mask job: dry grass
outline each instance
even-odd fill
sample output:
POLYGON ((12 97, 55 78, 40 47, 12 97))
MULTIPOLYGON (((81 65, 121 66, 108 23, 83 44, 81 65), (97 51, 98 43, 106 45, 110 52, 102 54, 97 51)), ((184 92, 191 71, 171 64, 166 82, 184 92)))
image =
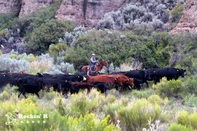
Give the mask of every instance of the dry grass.
POLYGON ((42 73, 46 71, 52 70, 51 69, 53 65, 53 62, 51 61, 43 60, 41 61, 33 61, 28 64, 28 72, 33 73, 41 72, 42 73))
POLYGON ((142 69, 142 63, 137 61, 133 61, 132 63, 124 63, 120 65, 120 70, 123 71, 135 70, 139 70, 142 69))

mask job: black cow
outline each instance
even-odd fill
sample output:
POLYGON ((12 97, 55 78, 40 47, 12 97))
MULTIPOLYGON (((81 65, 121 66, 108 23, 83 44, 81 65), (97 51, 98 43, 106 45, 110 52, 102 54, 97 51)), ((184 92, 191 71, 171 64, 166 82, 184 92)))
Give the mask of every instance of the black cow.
POLYGON ((93 85, 86 82, 72 82, 72 85, 73 87, 71 91, 71 94, 77 93, 81 90, 83 90, 87 89, 88 92, 90 92, 91 88, 92 90, 93 85))
POLYGON ((1 88, 5 86, 10 82, 10 78, 9 71, 5 70, 6 71, 0 71, 0 88, 1 88))
POLYGON ((22 93, 24 97, 27 98, 25 94, 28 93, 36 94, 38 97, 39 99, 40 97, 38 93, 39 91, 43 89, 44 85, 43 84, 42 78, 35 76, 32 75, 32 76, 27 75, 29 76, 25 77, 24 76, 20 78, 20 77, 17 79, 15 79, 15 83, 14 83, 17 87, 18 85, 18 91, 20 92, 18 96, 19 98, 22 93))
POLYGON ((46 78, 49 78, 61 80, 66 80, 74 82, 79 82, 87 80, 86 79, 84 76, 80 75, 75 75, 61 74, 53 74, 55 75, 49 74, 45 74, 37 73, 38 76, 46 78))
MULTIPOLYGON (((128 71, 123 74, 130 78, 134 78, 134 80, 137 79, 135 80, 137 81, 133 81, 137 83, 137 82, 140 83, 138 82, 142 83, 146 83, 147 87, 149 87, 147 80, 151 78, 150 77, 149 73, 145 70, 130 70, 132 71, 128 71)), ((140 89, 139 85, 139 83, 137 88, 135 85, 135 88, 140 89)))
POLYGON ((183 77, 184 77, 184 75, 186 71, 187 70, 182 69, 167 67, 163 68, 160 68, 155 70, 153 76, 154 74, 154 82, 155 84, 159 82, 161 81, 159 80, 163 77, 165 77, 168 79, 166 80, 170 80, 174 79, 177 80, 180 76, 183 77))

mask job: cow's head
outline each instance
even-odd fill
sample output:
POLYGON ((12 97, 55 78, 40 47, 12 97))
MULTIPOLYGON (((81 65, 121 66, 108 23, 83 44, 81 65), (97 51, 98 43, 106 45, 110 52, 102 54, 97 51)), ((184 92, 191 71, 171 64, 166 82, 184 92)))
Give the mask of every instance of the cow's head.
POLYGON ((184 77, 185 75, 186 70, 182 69, 178 69, 178 76, 184 77))

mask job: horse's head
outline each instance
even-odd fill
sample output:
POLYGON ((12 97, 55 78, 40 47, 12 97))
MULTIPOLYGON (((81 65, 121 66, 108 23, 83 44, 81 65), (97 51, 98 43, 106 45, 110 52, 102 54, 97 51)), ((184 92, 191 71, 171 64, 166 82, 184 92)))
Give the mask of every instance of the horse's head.
POLYGON ((101 63, 103 66, 108 67, 108 62, 105 60, 104 59, 101 63))

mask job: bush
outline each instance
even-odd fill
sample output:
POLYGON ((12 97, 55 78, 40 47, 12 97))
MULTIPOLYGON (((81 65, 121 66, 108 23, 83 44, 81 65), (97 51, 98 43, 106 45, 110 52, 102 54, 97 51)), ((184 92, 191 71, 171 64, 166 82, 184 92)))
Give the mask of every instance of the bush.
POLYGON ((189 128, 185 126, 180 124, 174 124, 176 123, 172 124, 168 127, 168 131, 193 131, 192 128, 189 128))
POLYGON ((150 96, 149 96, 147 100, 153 104, 156 104, 161 105, 162 101, 162 100, 159 95, 152 95, 150 96))
POLYGON ((155 93, 161 95, 161 97, 167 97, 165 96, 169 97, 182 98, 184 97, 186 92, 185 91, 182 87, 182 83, 181 80, 174 80, 166 81, 168 80, 164 77, 163 77, 160 82, 161 83, 157 83, 157 84, 152 86, 152 87, 155 91, 155 93))
POLYGON ((179 1, 178 4, 172 9, 171 14, 171 22, 176 23, 178 23, 183 13, 184 5, 185 4, 181 4, 179 1))
POLYGON ((93 90, 89 93, 91 94, 87 94, 87 92, 85 91, 81 91, 77 94, 75 94, 71 95, 70 102, 70 106, 69 111, 71 115, 78 117, 81 115, 83 116, 87 113, 89 113, 93 112, 100 109, 97 109, 99 106, 103 104, 104 100, 104 96, 100 94, 100 93, 95 90, 93 90))
POLYGON ((186 96, 183 98, 183 104, 187 106, 196 107, 197 107, 197 98, 194 94, 190 94, 186 96))
POLYGON ((146 90, 139 90, 141 91, 137 90, 132 90, 129 94, 129 96, 135 97, 140 99, 141 98, 147 98, 154 93, 153 92, 153 91, 148 89, 146 90))
MULTIPOLYGON (((10 130, 23 131, 27 130, 44 131, 62 131, 69 130, 67 131, 75 130, 79 130, 88 131, 92 130, 101 131, 119 131, 120 129, 116 127, 110 122, 109 117, 110 116, 105 116, 103 115, 98 117, 91 113, 79 114, 78 117, 74 116, 67 111, 69 110, 65 108, 65 103, 64 103, 62 98, 58 97, 55 98, 57 103, 54 108, 49 109, 49 106, 43 107, 39 105, 36 105, 41 101, 37 99, 33 101, 29 98, 21 100, 19 100, 13 99, 17 96, 12 96, 13 98, 8 101, 1 102, 0 105, 1 110, 0 111, 0 130, 4 131, 5 130, 10 130)), ((93 96, 88 96, 91 97, 93 96)), ((44 103, 39 103, 42 104, 44 103)))
POLYGON ((131 131, 141 130, 146 127, 149 120, 151 120, 153 122, 157 120, 162 119, 160 116, 161 116, 161 109, 156 103, 155 105, 149 102, 145 99, 140 99, 128 104, 128 106, 120 108, 118 111, 118 113, 121 121, 124 126, 125 124, 126 130, 133 130, 131 131))
POLYGON ((124 106, 122 102, 123 101, 116 101, 112 103, 109 103, 103 107, 103 110, 106 115, 109 115, 113 123, 118 123, 118 122, 120 118, 119 113, 118 115, 118 110, 122 107, 124 106))
POLYGON ((196 112, 191 114, 190 114, 186 111, 183 110, 183 111, 178 112, 178 124, 182 125, 188 128, 188 129, 192 129, 197 130, 197 113, 196 112))
POLYGON ((67 32, 72 31, 74 28, 74 24, 68 21, 65 21, 53 19, 47 22, 48 23, 41 24, 39 28, 35 28, 32 33, 30 37, 30 38, 27 43, 29 48, 27 52, 29 53, 34 52, 34 54, 38 54, 43 53, 48 50, 48 49, 51 44, 58 43, 59 38, 63 37, 64 33, 67 32))
POLYGON ((75 68, 78 69, 83 65, 89 64, 89 58, 88 53, 89 55, 93 52, 97 54, 97 59, 104 60, 102 59, 108 60, 108 63, 113 63, 116 67, 123 63, 131 63, 133 59, 142 63, 143 63, 143 67, 141 68, 151 68, 156 65, 160 67, 162 67, 168 64, 170 56, 170 54, 166 51, 165 47, 169 44, 169 39, 170 39, 169 35, 166 34, 168 33, 160 33, 160 34, 149 37, 145 36, 138 36, 129 31, 125 32, 111 31, 107 30, 101 31, 92 30, 88 32, 77 41, 75 49, 74 47, 72 47, 68 48, 65 58, 69 63, 73 63, 75 68), (154 40, 157 39, 157 41, 154 40))
POLYGON ((51 44, 49 47, 49 53, 55 60, 56 61, 57 61, 57 57, 60 56, 66 55, 65 54, 65 50, 69 47, 65 44, 59 43, 55 44, 51 44))
POLYGON ((4 13, 0 13, 0 30, 3 30, 7 28, 11 28, 12 26, 12 22, 15 17, 14 15, 16 14, 12 13, 6 14, 4 13))

